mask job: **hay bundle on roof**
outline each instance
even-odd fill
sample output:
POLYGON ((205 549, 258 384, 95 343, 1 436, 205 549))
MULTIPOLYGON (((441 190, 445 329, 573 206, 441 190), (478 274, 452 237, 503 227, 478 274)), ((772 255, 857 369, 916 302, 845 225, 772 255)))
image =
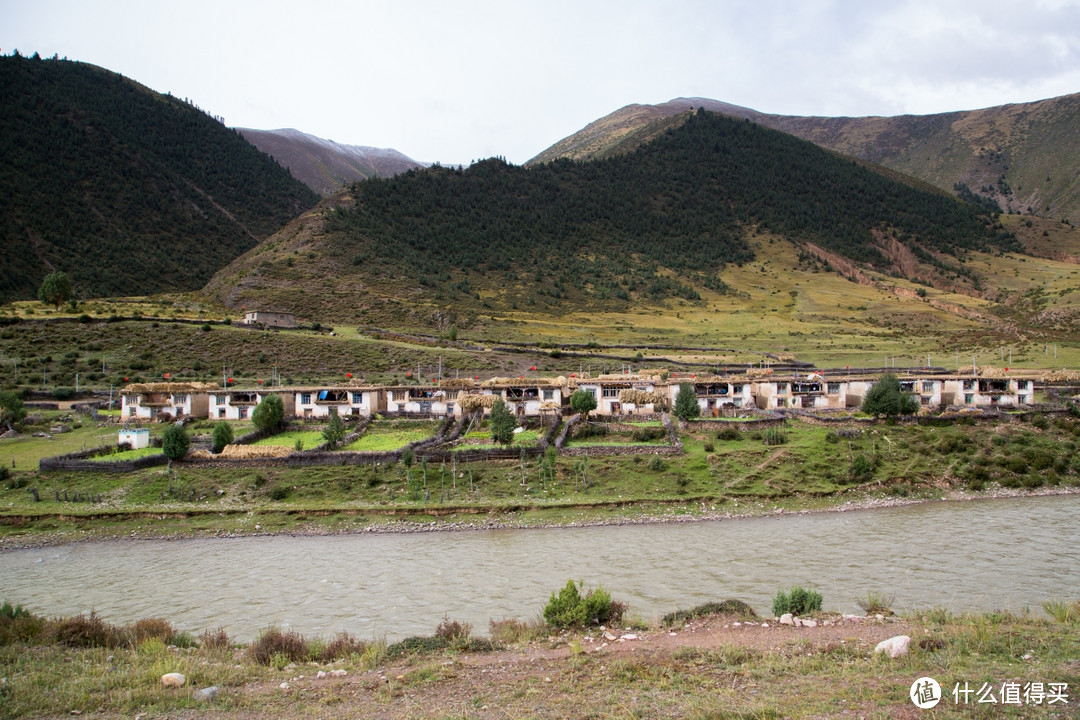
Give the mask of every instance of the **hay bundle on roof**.
POLYGON ((748 368, 746 371, 746 375, 750 378, 758 378, 766 376, 771 374, 771 369, 761 368, 748 368))
POLYGON ((157 383, 133 383, 124 387, 123 392, 145 394, 163 394, 209 392, 221 389, 216 383, 192 382, 161 382, 157 383))
POLYGON ((214 457, 225 459, 253 459, 286 457, 294 451, 288 447, 273 445, 241 445, 231 444, 225 446, 220 454, 214 457))
POLYGON ((1074 370, 1063 369, 1059 371, 1052 371, 1045 373, 1042 377, 1043 382, 1080 382, 1080 371, 1074 370))
POLYGON ((454 390, 469 389, 475 387, 476 383, 472 378, 453 378, 441 380, 438 385, 441 389, 454 390))
POLYGON ((661 393, 657 392, 651 392, 634 389, 622 389, 619 394, 619 402, 623 404, 632 404, 638 406, 650 404, 664 404, 665 400, 665 396, 661 393))
POLYGON ((490 409, 498 401, 502 399, 500 395, 488 394, 466 393, 459 396, 458 403, 464 413, 470 413, 484 409, 490 409))
POLYGON ((1005 369, 991 366, 984 366, 979 368, 979 376, 986 378, 1002 378, 1009 377, 1005 369))
POLYGON ((538 408, 542 411, 558 411, 562 408, 558 402, 551 400, 543 401, 538 408))

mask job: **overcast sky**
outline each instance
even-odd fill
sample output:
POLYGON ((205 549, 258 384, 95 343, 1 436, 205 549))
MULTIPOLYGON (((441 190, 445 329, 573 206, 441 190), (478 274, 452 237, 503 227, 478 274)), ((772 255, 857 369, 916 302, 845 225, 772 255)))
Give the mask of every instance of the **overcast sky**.
POLYGON ((342 143, 394 148, 417 160, 456 164, 499 154, 519 164, 596 119, 630 103, 660 103, 676 97, 705 97, 776 114, 837 116, 924 114, 1032 101, 1080 91, 1080 0, 893 0, 696 1, 478 0, 307 2, 204 0, 164 3, 153 0, 0 0, 0 51, 65 57, 99 65, 134 79, 155 90, 188 99, 233 127, 293 128, 342 143))

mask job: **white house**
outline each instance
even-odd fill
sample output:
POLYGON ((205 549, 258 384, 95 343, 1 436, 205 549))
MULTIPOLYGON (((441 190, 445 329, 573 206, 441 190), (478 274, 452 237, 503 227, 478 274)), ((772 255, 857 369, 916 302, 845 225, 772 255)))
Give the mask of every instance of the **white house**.
POLYGON ((292 396, 294 414, 299 417, 329 417, 332 409, 336 409, 339 416, 368 416, 387 409, 384 399, 386 396, 384 388, 369 386, 314 386, 316 387, 293 388, 288 391, 292 396))
POLYGON ((118 432, 118 445, 127 445, 132 449, 140 449, 149 447, 150 443, 150 433, 148 429, 125 429, 118 432))
POLYGON ((216 384, 193 382, 167 382, 163 383, 138 383, 125 386, 121 391, 121 419, 170 420, 182 417, 208 417, 209 392, 219 389, 216 384))

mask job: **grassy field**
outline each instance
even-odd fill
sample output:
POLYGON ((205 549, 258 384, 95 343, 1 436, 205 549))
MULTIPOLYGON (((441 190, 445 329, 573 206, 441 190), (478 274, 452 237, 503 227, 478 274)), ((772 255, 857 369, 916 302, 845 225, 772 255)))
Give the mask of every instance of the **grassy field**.
POLYGON ((313 449, 326 442, 320 430, 311 430, 305 431, 295 430, 282 432, 272 436, 261 439, 251 444, 258 446, 278 446, 293 449, 299 440, 302 449, 313 449))
POLYGON ((341 449, 345 451, 360 452, 380 452, 397 450, 411 443, 436 436, 440 423, 432 422, 420 422, 389 420, 371 422, 362 436, 341 449))
POLYGON ((378 639, 311 638, 270 630, 249 646, 232 645, 221 632, 194 638, 175 632, 165 619, 147 619, 123 629, 85 617, 48 620, 30 615, 0 618, 0 718, 53 717, 87 714, 108 718, 138 715, 225 718, 271 717, 500 718, 508 717, 869 718, 920 717, 909 696, 916 678, 933 677, 943 692, 933 717, 1074 718, 1080 642, 1075 619, 1055 620, 1039 611, 1029 614, 990 613, 959 616, 935 609, 903 616, 854 620, 819 613, 817 628, 783 627, 770 616, 704 615, 666 625, 635 624, 633 630, 612 627, 608 642, 597 629, 557 630, 537 621, 491 621, 491 639, 481 639, 467 625, 390 645, 378 639), (1015 704, 981 705, 953 689, 991 684, 996 698, 1004 683, 1043 683, 1042 703, 1020 694, 1015 704), (877 642, 900 633, 912 638, 910 654, 892 660, 873 651, 877 642), (164 688, 159 678, 170 671, 184 674, 184 688, 164 688), (218 689, 213 700, 195 700, 192 693, 211 686, 218 689))
POLYGON ((118 462, 132 460, 153 455, 157 455, 162 453, 161 448, 149 447, 144 448, 134 449, 111 454, 98 456, 89 459, 93 462, 118 462))
MULTIPOLYGON (((122 474, 15 472, 16 481, 0 487, 0 539, 55 535, 70 539, 136 532, 148 535, 198 535, 209 532, 248 532, 256 517, 265 531, 349 531, 409 518, 427 522, 470 522, 477 512, 491 512, 515 524, 542 524, 701 513, 767 513, 779 508, 804 509, 878 498, 941 498, 951 493, 1012 492, 1080 486, 1080 419, 1036 415, 1029 421, 960 422, 941 427, 878 424, 845 437, 825 427, 793 421, 780 431, 713 431, 694 425, 680 433, 686 454, 661 458, 647 456, 556 459, 553 477, 543 471, 540 459, 460 463, 455 480, 449 466, 415 463, 407 474, 402 463, 367 466, 212 468, 174 463, 171 473, 159 468, 122 474), (65 490, 102 498, 100 503, 80 507, 77 513, 48 499, 65 490), (416 496, 416 485, 439 489, 432 497, 416 496), (42 500, 35 503, 29 489, 37 489, 42 500)), ((412 438, 431 437, 436 424, 393 420, 373 423, 368 448, 398 449, 412 438)))

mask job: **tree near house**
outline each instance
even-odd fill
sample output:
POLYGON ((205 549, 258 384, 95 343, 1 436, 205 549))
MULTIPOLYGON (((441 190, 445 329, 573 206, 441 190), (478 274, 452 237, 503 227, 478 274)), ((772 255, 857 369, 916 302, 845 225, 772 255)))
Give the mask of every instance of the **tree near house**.
POLYGON ((513 432, 516 426, 516 420, 505 404, 504 400, 500 399, 493 404, 489 420, 489 425, 493 440, 502 445, 509 445, 513 439, 513 432))
POLYGON ((211 436, 212 440, 212 451, 216 454, 221 453, 225 446, 233 442, 234 438, 234 434, 231 426, 226 420, 220 420, 214 425, 211 436))
POLYGON ((919 410, 919 400, 913 395, 902 391, 898 377, 892 373, 886 373, 866 392, 861 409, 868 414, 892 416, 913 414, 919 410))
POLYGON ((577 414, 583 415, 586 419, 590 412, 597 408, 597 400, 595 395, 591 392, 582 389, 578 389, 570 396, 570 408, 577 414))
POLYGON ((190 447, 190 439, 186 430, 182 424, 174 423, 169 426, 164 432, 162 436, 162 453, 171 461, 183 459, 187 454, 190 447))
POLYGON ((284 405, 279 395, 267 395, 256 407, 252 414, 252 421, 257 430, 264 432, 270 432, 279 428, 284 420, 284 405))
POLYGON ((60 304, 73 299, 73 291, 71 281, 63 271, 56 271, 46 276, 41 285, 38 292, 38 297, 41 302, 55 305, 58 311, 60 304))
POLYGON ((336 408, 331 408, 330 417, 329 421, 322 434, 325 441, 330 449, 336 448, 344 439, 347 433, 345 425, 338 413, 336 408))
POLYGON ((674 413, 680 420, 687 421, 697 418, 700 414, 700 406, 698 402, 694 386, 688 383, 681 383, 675 400, 674 413))
POLYGON ((10 430, 14 430, 14 425, 26 417, 26 411, 23 403, 18 393, 11 391, 0 391, 0 425, 4 425, 10 430))

